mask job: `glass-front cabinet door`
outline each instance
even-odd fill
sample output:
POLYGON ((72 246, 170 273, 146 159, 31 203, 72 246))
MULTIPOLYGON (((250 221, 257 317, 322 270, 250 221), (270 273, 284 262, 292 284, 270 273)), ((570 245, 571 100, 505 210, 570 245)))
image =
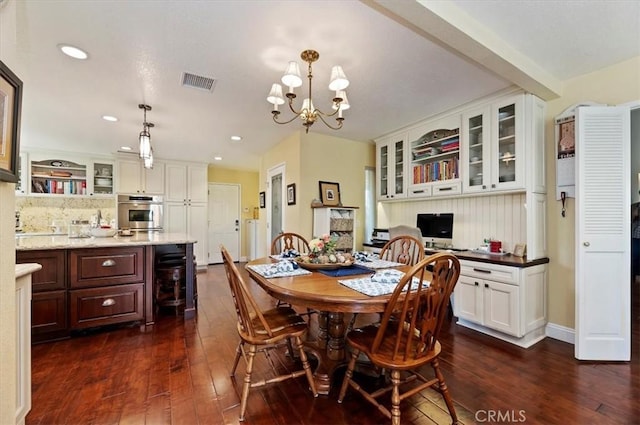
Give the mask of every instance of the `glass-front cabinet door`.
POLYGON ((491 111, 489 107, 479 108, 468 112, 463 115, 463 147, 461 155, 462 169, 463 191, 468 193, 473 192, 478 192, 486 190, 490 187, 491 177, 491 142, 490 121, 491 111))
POLYGON ((521 94, 477 109, 468 111, 463 116, 463 146, 461 158, 462 165, 463 192, 469 193, 499 190, 513 190, 524 189, 524 160, 523 156, 524 148, 524 98, 521 94))
POLYGON ((495 133, 492 154, 493 169, 492 180, 492 188, 502 190, 524 188, 524 134, 523 121, 524 109, 523 95, 519 95, 505 100, 495 105, 494 112, 495 133))
POLYGON ((114 165, 111 161, 97 160, 93 162, 92 190, 90 193, 94 195, 112 195, 114 192, 114 165))
POLYGON ((393 136, 378 141, 376 146, 377 156, 377 198, 381 201, 406 197, 405 160, 406 134, 401 135, 393 136))

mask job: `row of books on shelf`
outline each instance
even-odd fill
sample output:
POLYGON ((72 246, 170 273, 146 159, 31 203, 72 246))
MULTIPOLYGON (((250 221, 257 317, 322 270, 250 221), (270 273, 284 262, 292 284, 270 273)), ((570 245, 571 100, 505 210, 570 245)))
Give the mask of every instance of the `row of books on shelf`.
POLYGON ((428 183, 430 182, 454 179, 459 177, 459 164, 457 158, 451 158, 451 159, 417 165, 413 165, 413 184, 428 183))
POLYGON ((86 181, 76 181, 72 180, 68 181, 53 180, 47 179, 32 179, 32 193, 58 194, 75 195, 81 195, 86 194, 87 189, 86 186, 86 181))

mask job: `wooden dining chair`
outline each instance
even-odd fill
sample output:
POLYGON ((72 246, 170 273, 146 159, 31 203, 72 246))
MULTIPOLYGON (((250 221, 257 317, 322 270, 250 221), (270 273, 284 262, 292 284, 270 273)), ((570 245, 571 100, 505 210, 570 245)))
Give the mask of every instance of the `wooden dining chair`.
MULTIPOLYGON (((271 245, 271 255, 278 255, 293 249, 297 250, 300 254, 307 253, 311 251, 307 240, 302 236, 296 233, 290 232, 286 232, 280 234, 273 239, 271 245)), ((289 304, 277 299, 276 306, 289 306, 289 304)), ((312 310, 308 310, 307 315, 311 314, 312 310)))
POLYGON ((286 251, 293 249, 297 250, 300 253, 310 253, 310 248, 308 242, 304 237, 296 233, 290 232, 280 234, 273 239, 271 245, 271 254, 274 255, 280 254, 286 251))
POLYGON ((391 261, 413 266, 421 261, 424 257, 424 247, 421 241, 412 236, 407 235, 395 236, 385 244, 381 250, 379 258, 384 260, 391 261))
MULTIPOLYGON (((379 257, 380 259, 399 263, 412 266, 424 259, 424 249, 421 242, 414 237, 407 235, 401 235, 393 238, 386 243, 381 250, 379 257)), ((358 314, 354 313, 346 329, 350 331, 354 327, 358 314)))
POLYGON ((302 336, 309 330, 306 321, 290 307, 280 307, 261 312, 226 248, 220 246, 224 265, 236 310, 238 323, 237 327, 240 339, 231 373, 234 376, 241 356, 245 358, 246 368, 241 397, 239 422, 244 420, 249 392, 251 388, 259 387, 293 378, 305 375, 314 397, 318 395, 309 362, 302 346, 302 336), (268 353, 268 350, 279 348, 287 341, 293 339, 295 347, 299 353, 302 369, 284 374, 279 375, 268 353), (264 352, 268 361, 272 368, 275 376, 269 379, 252 382, 252 375, 255 356, 258 350, 264 352), (248 350, 244 349, 247 344, 248 350))
POLYGON ((458 279, 460 271, 460 263, 454 255, 447 253, 438 253, 422 260, 403 276, 387 303, 380 325, 371 325, 350 331, 346 337, 346 342, 351 349, 351 356, 338 398, 339 404, 343 401, 348 388, 351 387, 363 395, 365 399, 373 404, 396 425, 400 424, 400 405, 401 401, 425 389, 430 387, 441 393, 454 424, 458 422, 452 399, 440 368, 438 359, 442 348, 437 339, 446 315, 449 299, 458 279), (391 371, 390 385, 371 393, 367 392, 355 382, 353 373, 358 357, 362 352, 375 366, 391 371), (417 369, 429 364, 433 367, 434 377, 429 380, 417 369), (391 410, 380 403, 377 398, 391 391, 391 410), (420 382, 403 393, 400 392, 400 387, 411 381, 420 382))

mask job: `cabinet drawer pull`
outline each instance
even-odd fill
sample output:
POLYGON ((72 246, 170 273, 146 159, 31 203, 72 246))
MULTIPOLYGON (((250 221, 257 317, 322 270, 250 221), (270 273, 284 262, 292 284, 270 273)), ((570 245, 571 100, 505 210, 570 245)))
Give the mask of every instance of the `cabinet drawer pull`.
POLYGON ((107 259, 109 260, 105 260, 102 264, 103 267, 111 267, 116 265, 116 262, 112 259, 107 259))
POLYGON ((476 272, 484 273, 489 274, 491 274, 491 271, 490 270, 486 270, 477 268, 472 269, 476 272))
POLYGON ((424 193, 424 190, 413 190, 412 193, 416 194, 420 193, 424 193))
POLYGON ((102 306, 105 307, 112 306, 116 304, 115 300, 112 298, 107 298, 109 299, 105 299, 102 303, 102 306))
POLYGON ((438 188, 438 191, 449 191, 453 189, 453 187, 446 187, 442 188, 438 188))

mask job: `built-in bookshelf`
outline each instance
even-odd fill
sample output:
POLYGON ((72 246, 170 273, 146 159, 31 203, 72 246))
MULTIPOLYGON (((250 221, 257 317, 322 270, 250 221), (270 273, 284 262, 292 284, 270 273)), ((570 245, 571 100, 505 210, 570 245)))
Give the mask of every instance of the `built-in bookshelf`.
POLYGON ((411 155, 412 180, 413 185, 418 184, 455 179, 459 178, 460 139, 459 134, 459 128, 454 129, 441 129, 428 132, 410 143, 411 155))
POLYGON ((82 195, 87 193, 87 166, 69 161, 54 159, 53 160, 31 161, 31 193, 38 194, 77 195, 82 195))

